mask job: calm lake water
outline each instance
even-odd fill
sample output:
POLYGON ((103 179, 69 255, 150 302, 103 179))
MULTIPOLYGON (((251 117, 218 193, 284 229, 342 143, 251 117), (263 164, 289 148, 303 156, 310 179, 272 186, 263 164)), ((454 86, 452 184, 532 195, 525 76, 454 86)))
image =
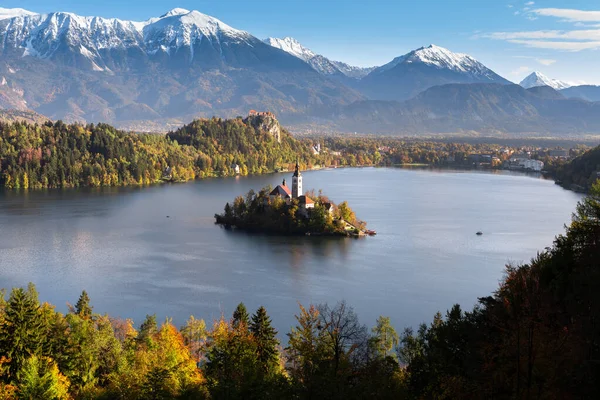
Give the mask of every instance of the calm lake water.
POLYGON ((59 310, 67 311, 66 302, 74 304, 83 288, 89 292, 95 311, 134 320, 139 325, 146 314, 156 313, 160 320, 168 316, 179 326, 192 314, 210 321, 223 313, 229 317, 237 303, 243 301, 251 311, 264 304, 282 335, 293 325, 298 302, 305 304, 345 300, 353 306, 363 322, 371 326, 379 315, 389 315, 398 329, 431 320, 436 311, 445 311, 456 302, 469 309, 479 297, 491 294, 502 277, 505 264, 526 262, 550 244, 568 221, 581 195, 566 191, 547 180, 517 174, 368 168, 304 172, 304 188, 321 188, 334 202, 348 200, 358 215, 379 233, 376 237, 357 239, 258 236, 228 231, 214 225, 213 215, 237 195, 291 178, 291 174, 207 180, 194 183, 125 189, 12 192, 0 192, 0 287, 26 286, 30 280, 37 285, 41 299, 57 305, 59 310))

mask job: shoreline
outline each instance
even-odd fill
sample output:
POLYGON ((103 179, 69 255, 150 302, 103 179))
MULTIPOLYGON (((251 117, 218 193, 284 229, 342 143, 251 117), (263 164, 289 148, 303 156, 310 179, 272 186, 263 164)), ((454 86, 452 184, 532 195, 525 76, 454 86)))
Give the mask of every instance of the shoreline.
POLYGON ((318 237, 341 238, 354 238, 369 236, 363 232, 357 234, 348 232, 343 233, 339 232, 290 232, 275 230, 270 230, 258 228, 244 227, 238 225, 215 221, 214 224, 219 226, 223 229, 228 231, 240 233, 255 234, 270 236, 302 237, 318 237))
MULTIPOLYGON (((255 177, 292 172, 287 170, 275 170, 263 173, 240 175, 221 175, 213 174, 208 176, 186 180, 179 180, 175 181, 167 180, 162 180, 146 184, 134 184, 102 186, 73 186, 42 188, 29 188, 25 189, 7 188, 4 186, 0 186, 0 193, 40 193, 52 191, 75 190, 89 190, 91 191, 113 189, 126 189, 158 187, 164 185, 173 185, 217 179, 255 177)), ((553 180, 556 184, 567 190, 582 193, 588 192, 583 187, 583 191, 565 187, 549 174, 541 172, 501 169, 489 169, 458 166, 423 164, 411 164, 372 165, 374 164, 351 166, 320 166, 304 169, 303 172, 344 169, 381 168, 402 169, 410 170, 414 169, 433 170, 443 170, 470 171, 488 173, 492 174, 499 171, 503 171, 530 176, 534 175, 538 176, 540 175, 549 180, 553 180)))

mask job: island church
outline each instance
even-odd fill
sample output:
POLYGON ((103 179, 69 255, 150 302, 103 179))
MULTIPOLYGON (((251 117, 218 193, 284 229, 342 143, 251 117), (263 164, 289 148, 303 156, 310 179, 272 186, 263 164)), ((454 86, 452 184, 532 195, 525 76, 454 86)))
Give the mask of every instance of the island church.
POLYGON ((292 178, 292 190, 287 186, 285 178, 282 183, 283 184, 277 186, 276 188, 272 190, 269 196, 271 201, 275 200, 277 198, 283 199, 288 205, 291 204, 292 199, 298 199, 299 205, 301 208, 306 210, 314 208, 315 204, 313 200, 307 196, 303 195, 302 182, 302 176, 299 170, 299 165, 297 161, 295 168, 295 171, 292 178))

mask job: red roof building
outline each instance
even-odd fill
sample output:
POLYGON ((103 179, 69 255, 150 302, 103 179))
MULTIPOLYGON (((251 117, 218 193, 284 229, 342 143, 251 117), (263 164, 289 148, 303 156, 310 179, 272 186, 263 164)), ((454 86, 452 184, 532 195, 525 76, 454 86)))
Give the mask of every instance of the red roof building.
POLYGON ((285 178, 280 186, 279 185, 272 190, 269 195, 271 200, 273 200, 278 197, 282 198, 287 201, 288 203, 291 198, 292 193, 290 189, 286 184, 285 178))
POLYGON ((314 208, 315 204, 314 200, 305 195, 303 195, 298 197, 299 202, 300 206, 307 209, 310 208, 314 208))

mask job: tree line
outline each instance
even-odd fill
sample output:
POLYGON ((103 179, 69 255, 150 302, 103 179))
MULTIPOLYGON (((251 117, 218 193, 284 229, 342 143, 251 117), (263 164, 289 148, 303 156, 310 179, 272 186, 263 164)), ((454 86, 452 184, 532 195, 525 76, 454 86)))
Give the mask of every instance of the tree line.
POLYGON ((124 132, 106 124, 65 124, 60 121, 32 124, 20 122, 0 123, 0 187, 19 189, 145 185, 166 181, 185 181, 215 176, 226 176, 254 174, 292 170, 297 160, 304 169, 334 166, 388 166, 402 164, 424 164, 436 166, 469 166, 468 155, 474 153, 500 154, 500 145, 478 143, 474 144, 367 137, 358 138, 338 137, 296 139, 283 129, 278 137, 263 129, 261 125, 240 117, 233 119, 214 118, 197 120, 165 135, 124 132))
POLYGON ((60 121, 34 125, 20 122, 0 123, 0 186, 12 189, 147 185, 165 180, 184 181, 214 176, 224 176, 254 174, 286 170, 298 160, 306 167, 331 162, 317 157, 310 151, 310 143, 296 140, 284 130, 280 140, 241 119, 225 120, 218 118, 195 121, 167 135, 133 133, 120 131, 107 124, 87 125, 65 124, 60 121))
POLYGON ((267 311, 262 306, 251 315, 242 303, 229 318, 222 317, 208 326, 205 321, 191 317, 179 330, 169 319, 159 326, 154 316, 148 316, 137 330, 132 322, 94 313, 88 295, 84 292, 65 316, 48 303, 40 303, 34 287, 13 289, 7 299, 0 300, 0 398, 53 399, 203 399, 361 399, 365 398, 424 399, 589 399, 600 396, 600 275, 600 183, 595 183, 589 196, 580 202, 565 233, 556 238, 554 244, 526 264, 507 267, 504 279, 493 294, 479 299, 478 305, 468 312, 454 305, 443 315, 438 313, 430 323, 397 334, 388 318, 380 316, 375 327, 368 329, 348 304, 300 306, 295 325, 287 334, 287 343, 280 342, 267 311))
POLYGON ((192 317, 178 330, 169 319, 159 325, 154 315, 148 316, 137 330, 131 320, 120 320, 94 313, 86 291, 65 316, 48 303, 40 304, 35 287, 31 284, 26 288, 15 288, 0 305, 0 398, 53 399, 184 399, 313 398, 358 398, 400 389, 402 373, 393 350, 399 339, 388 318, 381 317, 371 332, 360 323, 352 308, 343 302, 331 307, 327 305, 300 307, 296 324, 287 335, 289 343, 284 348, 265 308, 260 306, 251 316, 242 302, 229 318, 222 317, 207 327, 206 321, 192 317), (387 389, 377 386, 383 379, 396 386, 387 389))
POLYGON ((549 170, 550 175, 562 184, 565 188, 572 188, 580 190, 589 190, 600 176, 600 145, 584 153, 567 163, 563 163, 552 166, 549 170))

